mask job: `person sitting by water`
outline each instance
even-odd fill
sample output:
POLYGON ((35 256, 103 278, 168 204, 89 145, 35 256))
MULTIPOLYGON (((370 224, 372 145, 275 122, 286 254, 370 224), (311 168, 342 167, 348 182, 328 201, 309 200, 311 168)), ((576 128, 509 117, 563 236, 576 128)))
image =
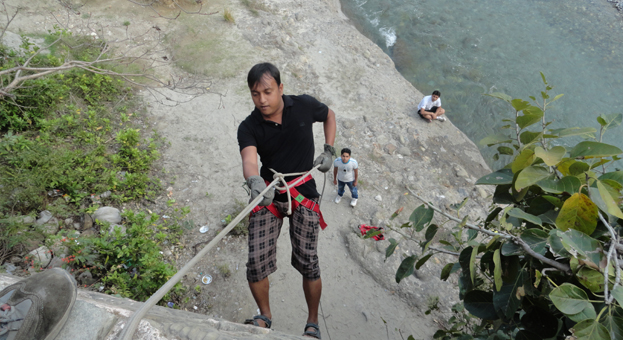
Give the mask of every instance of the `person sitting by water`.
POLYGON ((431 94, 433 95, 426 96, 422 99, 418 106, 418 113, 422 118, 427 120, 430 123, 434 119, 444 122, 446 118, 442 116, 446 111, 441 107, 440 95, 441 97, 440 91, 436 90, 431 94))

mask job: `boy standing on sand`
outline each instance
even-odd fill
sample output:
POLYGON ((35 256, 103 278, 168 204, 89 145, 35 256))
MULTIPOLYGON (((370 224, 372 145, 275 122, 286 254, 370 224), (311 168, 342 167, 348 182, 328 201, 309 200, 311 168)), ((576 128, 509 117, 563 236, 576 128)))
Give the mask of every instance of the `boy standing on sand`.
POLYGON ((348 147, 341 150, 341 157, 334 160, 334 185, 338 184, 338 195, 335 199, 335 203, 339 203, 345 191, 345 186, 347 185, 351 192, 352 199, 350 205, 355 208, 358 198, 357 182, 358 184, 358 164, 356 160, 350 157, 351 155, 351 151, 348 147))
POLYGON ((422 118, 427 120, 430 123, 434 119, 444 122, 446 118, 441 116, 446 112, 441 106, 440 95, 441 97, 440 91, 436 90, 429 96, 425 96, 421 101, 418 106, 418 113, 422 118))

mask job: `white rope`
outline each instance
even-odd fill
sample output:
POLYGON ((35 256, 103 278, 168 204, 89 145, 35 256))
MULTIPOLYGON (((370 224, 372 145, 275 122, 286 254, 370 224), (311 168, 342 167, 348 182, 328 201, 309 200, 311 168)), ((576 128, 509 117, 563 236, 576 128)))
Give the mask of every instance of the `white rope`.
MULTIPOLYGON (((182 279, 185 274, 223 238, 246 216, 263 200, 263 195, 274 188, 280 181, 285 183, 285 188, 289 188, 285 179, 286 176, 295 176, 301 173, 287 174, 275 173, 273 181, 251 202, 211 241, 194 257, 156 292, 133 313, 127 321, 123 330, 117 338, 119 340, 131 340, 141 320, 145 315, 149 309, 155 305, 182 279)), ((320 165, 317 165, 292 184, 293 187, 320 165)), ((288 203, 292 202, 288 189, 288 203)))

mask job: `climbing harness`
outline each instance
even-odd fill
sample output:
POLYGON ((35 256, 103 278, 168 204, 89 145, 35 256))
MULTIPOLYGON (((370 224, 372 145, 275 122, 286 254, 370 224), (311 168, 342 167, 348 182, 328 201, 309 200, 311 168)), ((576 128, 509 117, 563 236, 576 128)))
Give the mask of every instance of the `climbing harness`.
MULTIPOLYGON (((307 172, 303 173, 282 174, 276 172, 273 176, 274 180, 268 184, 266 188, 255 197, 225 228, 182 268, 172 277, 131 315, 117 339, 120 340, 131 340, 141 320, 146 315, 147 311, 163 298, 183 277, 189 271, 196 265, 199 260, 203 257, 241 221, 245 217, 263 200, 263 195, 275 187, 279 190, 288 190, 291 186, 295 187, 314 170, 321 165, 317 165, 307 172), (285 182, 285 177, 296 176, 300 176, 291 183, 285 182), (283 183, 285 187, 276 187, 279 182, 283 183)), ((291 214, 291 207, 292 199, 290 191, 287 191, 289 207, 288 214, 291 214)))
MULTIPOLYGON (((281 194, 288 193, 288 215, 291 215, 293 210, 295 210, 300 205, 301 205, 319 214, 319 220, 321 228, 324 230, 327 226, 320 210, 319 204, 314 201, 303 196, 296 188, 297 187, 313 179, 312 175, 308 174, 305 176, 300 176, 289 182, 285 182, 285 179, 279 175, 274 169, 269 169, 274 172, 276 177, 279 177, 280 181, 286 184, 282 187, 274 187, 281 194), (293 197, 295 201, 291 201, 293 197)), ((263 209, 267 209, 275 216, 281 219, 285 217, 278 210, 274 203, 267 206, 257 206, 252 210, 251 215, 263 209)), ((271 182, 265 181, 268 186, 271 182)))

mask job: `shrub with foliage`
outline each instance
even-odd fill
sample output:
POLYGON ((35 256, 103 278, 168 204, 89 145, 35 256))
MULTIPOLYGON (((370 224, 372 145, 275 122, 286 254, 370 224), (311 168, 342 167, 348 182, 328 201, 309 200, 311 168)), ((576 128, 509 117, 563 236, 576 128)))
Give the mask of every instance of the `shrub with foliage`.
MULTIPOLYGON (((449 253, 457 256, 457 261, 444 265, 440 278, 445 281, 453 272, 458 275, 460 305, 454 306, 449 328, 437 331, 435 339, 587 339, 596 340, 623 339, 623 289, 621 285, 623 262, 623 245, 620 240, 623 235, 622 191, 623 185, 623 171, 609 168, 623 153, 620 148, 601 142, 604 132, 621 124, 623 114, 602 114, 597 119, 601 129, 584 128, 550 129, 545 117, 546 109, 562 95, 550 99, 551 87, 541 73, 545 88, 538 99, 531 97, 532 103, 499 93, 490 94, 509 103, 516 114, 506 127, 507 132, 485 138, 482 142, 490 146, 497 146, 498 154, 510 156, 511 161, 503 168, 479 179, 476 184, 496 186, 490 213, 486 219, 470 223, 467 216, 460 218, 446 213, 429 202, 415 209, 406 224, 394 229, 406 238, 413 239, 414 232, 425 232, 421 256, 412 255, 404 258, 396 274, 397 282, 410 275, 436 253, 449 253), (440 226, 431 223, 436 212, 445 222, 456 223, 452 233, 453 240, 440 240, 438 246, 432 242, 440 226), (571 147, 559 146, 559 138, 579 135, 586 139, 571 147), (526 128, 541 125, 534 132, 526 128)), ((386 255, 391 257, 399 241, 391 239, 386 255)), ((459 212, 465 201, 456 207, 459 212)))

